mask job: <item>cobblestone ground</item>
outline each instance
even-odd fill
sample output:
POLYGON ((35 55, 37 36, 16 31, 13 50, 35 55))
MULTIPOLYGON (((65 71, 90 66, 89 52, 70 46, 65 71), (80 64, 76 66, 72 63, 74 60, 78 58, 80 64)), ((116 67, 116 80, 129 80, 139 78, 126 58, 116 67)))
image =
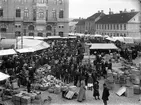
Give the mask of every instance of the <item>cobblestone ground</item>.
MULTIPOLYGON (((52 101, 50 104, 51 105, 66 105, 64 104, 71 105, 104 105, 102 101, 103 100, 95 100, 93 97, 93 91, 89 90, 87 90, 86 93, 86 99, 85 101, 80 103, 81 102, 77 102, 77 99, 73 100, 67 100, 62 98, 61 95, 60 93, 60 95, 50 94, 47 92, 43 92, 42 96, 42 100, 43 99, 48 96, 48 95, 52 97, 53 100, 52 101)), ((120 87, 118 84, 115 84, 114 87, 114 89, 110 91, 109 102, 108 100, 108 105, 141 105, 138 100, 139 100, 139 97, 141 97, 141 95, 134 95, 134 96, 130 98, 123 96, 117 96, 116 93, 120 87)), ((99 83, 100 87, 99 92, 100 90, 100 97, 101 97, 103 89, 103 86, 102 86, 104 82, 103 78, 99 83)), ((114 66, 115 68, 121 64, 114 64, 114 66)), ((45 103, 47 104, 43 104, 45 105, 49 105, 49 103, 45 103)))
MULTIPOLYGON (((48 95, 52 97, 53 100, 52 101, 50 104, 51 105, 66 105, 64 104, 71 105, 103 105, 102 100, 95 100, 92 95, 93 93, 93 91, 89 90, 87 90, 86 93, 86 99, 87 97, 86 101, 79 103, 81 102, 77 102, 77 100, 67 100, 62 98, 61 95, 50 94, 47 92, 43 92, 42 97, 42 99, 46 99, 44 98, 48 96, 48 95)), ((110 91, 110 95, 108 103, 108 105, 140 105, 138 99, 139 99, 139 95, 135 95, 131 98, 128 98, 124 96, 120 96, 120 97, 115 94, 115 93, 119 88, 120 87, 116 85, 116 88, 112 91, 110 91)), ((102 95, 102 86, 103 82, 101 79, 100 84, 100 95, 102 95)), ((48 105, 48 103, 47 103, 43 105, 48 105)))
MULTIPOLYGON (((62 94, 57 95, 55 94, 51 94, 46 91, 42 91, 42 100, 43 100, 47 98, 47 96, 51 96, 52 98, 52 99, 51 103, 49 103, 47 102, 43 104, 44 103, 40 104, 42 103, 31 104, 34 105, 104 105, 101 98, 101 100, 95 100, 93 97, 93 91, 89 90, 87 90, 86 93, 86 99, 85 101, 80 103, 81 102, 77 102, 77 99, 73 100, 67 100, 62 98, 61 95, 62 94)), ((124 96, 120 96, 120 97, 115 94, 120 87, 119 85, 115 84, 114 89, 110 91, 109 102, 108 100, 108 105, 141 105, 138 100, 139 100, 139 97, 141 97, 141 95, 135 95, 131 98, 126 97, 124 96)), ((100 99, 102 94, 103 89, 102 84, 103 86, 104 81, 102 78, 99 82, 100 87, 99 92, 100 90, 100 99)), ((114 64, 115 68, 117 65, 114 64)), ((11 105, 13 104, 9 104, 7 105, 11 105)), ((79 91, 79 88, 78 89, 79 91)))

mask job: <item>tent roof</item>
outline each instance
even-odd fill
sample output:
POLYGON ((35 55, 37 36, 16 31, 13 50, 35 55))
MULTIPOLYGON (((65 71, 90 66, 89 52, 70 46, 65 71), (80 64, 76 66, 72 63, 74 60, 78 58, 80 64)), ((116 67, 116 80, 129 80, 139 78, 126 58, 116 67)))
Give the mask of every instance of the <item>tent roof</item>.
POLYGON ((16 39, 2 39, 0 42, 1 47, 4 48, 11 48, 14 44, 15 46, 16 40, 16 39))
POLYGON ((17 52, 13 49, 8 49, 4 50, 0 50, 0 56, 9 55, 17 54, 15 53, 17 52))
POLYGON ((97 44, 91 44, 93 45, 89 48, 92 49, 119 49, 112 43, 95 43, 97 44))

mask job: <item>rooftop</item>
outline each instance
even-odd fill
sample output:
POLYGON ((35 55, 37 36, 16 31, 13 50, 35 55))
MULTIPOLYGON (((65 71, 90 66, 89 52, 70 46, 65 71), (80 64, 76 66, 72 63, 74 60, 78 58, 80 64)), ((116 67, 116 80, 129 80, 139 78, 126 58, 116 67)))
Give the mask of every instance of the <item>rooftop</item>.
POLYGON ((135 16, 138 12, 127 12, 125 13, 111 14, 103 16, 103 17, 96 22, 97 23, 107 24, 108 23, 126 23, 135 16))
POLYGON ((105 15, 103 14, 105 13, 96 13, 94 14, 86 19, 86 20, 90 21, 94 20, 100 16, 101 16, 101 14, 105 15))
POLYGON ((85 20, 87 19, 83 19, 79 21, 76 25, 85 25, 85 20))

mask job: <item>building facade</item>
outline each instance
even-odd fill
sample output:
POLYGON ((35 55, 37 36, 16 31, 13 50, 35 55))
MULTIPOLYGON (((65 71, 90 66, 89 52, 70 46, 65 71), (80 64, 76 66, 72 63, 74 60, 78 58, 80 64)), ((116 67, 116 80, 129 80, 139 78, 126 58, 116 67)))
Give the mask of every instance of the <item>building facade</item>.
POLYGON ((58 35, 61 36, 67 36, 69 31, 69 0, 0 0, 0 32, 2 37, 10 38, 14 38, 17 36, 23 36, 21 35, 28 36, 44 36, 42 37, 58 35))
POLYGON ((104 14, 102 10, 101 12, 99 11, 100 12, 96 13, 93 15, 89 17, 85 20, 85 31, 89 34, 95 34, 96 30, 96 27, 95 22, 99 20, 103 15, 104 17, 104 14))
POLYGON ((104 16, 96 22, 96 32, 97 34, 106 35, 117 37, 119 36, 130 37, 140 37, 140 21, 139 16, 140 18, 140 14, 139 12, 135 12, 134 10, 129 11, 131 12, 124 11, 120 11, 120 13, 114 14, 112 13, 114 12, 109 12, 109 14, 104 16))
POLYGON ((87 19, 81 19, 76 25, 76 33, 85 33, 85 20, 87 19))
POLYGON ((85 19, 80 20, 76 25, 76 33, 82 33, 95 34, 96 30, 96 27, 95 22, 99 20, 103 15, 105 15, 102 10, 101 13, 99 10, 98 13, 96 13, 84 20, 85 19))

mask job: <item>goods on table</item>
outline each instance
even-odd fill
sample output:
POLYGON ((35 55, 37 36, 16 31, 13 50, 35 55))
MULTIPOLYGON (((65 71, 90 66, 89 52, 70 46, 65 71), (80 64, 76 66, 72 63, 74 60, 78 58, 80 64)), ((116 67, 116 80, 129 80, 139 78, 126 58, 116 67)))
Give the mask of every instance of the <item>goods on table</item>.
POLYGON ((70 87, 70 89, 68 84, 68 87, 66 83, 65 85, 61 80, 56 79, 54 76, 50 75, 50 73, 49 69, 50 69, 49 65, 46 65, 42 67, 37 70, 36 75, 36 82, 38 82, 34 85, 35 87, 35 89, 39 89, 43 91, 47 91, 46 90, 50 93, 59 94, 62 92, 60 91, 73 90, 75 91, 76 89, 73 87, 74 88, 70 87))

